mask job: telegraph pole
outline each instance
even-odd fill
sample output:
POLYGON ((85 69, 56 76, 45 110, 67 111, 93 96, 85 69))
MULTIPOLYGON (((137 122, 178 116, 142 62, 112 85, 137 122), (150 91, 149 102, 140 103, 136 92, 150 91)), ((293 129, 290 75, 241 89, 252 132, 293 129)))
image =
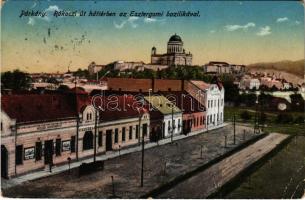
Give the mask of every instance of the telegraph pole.
POLYGON ((173 109, 174 109, 173 105, 171 105, 172 109, 172 114, 171 112, 172 116, 172 131, 171 138, 171 142, 173 142, 174 126, 173 113, 173 109))
POLYGON ((234 135, 233 139, 234 137, 234 146, 236 143, 236 124, 235 119, 236 121, 235 116, 235 115, 234 113, 233 120, 233 127, 234 133, 233 131, 234 135))
POLYGON ((96 152, 97 148, 96 147, 96 143, 97 129, 97 117, 98 119, 97 109, 95 109, 95 123, 94 138, 94 160, 92 161, 96 162, 96 152))

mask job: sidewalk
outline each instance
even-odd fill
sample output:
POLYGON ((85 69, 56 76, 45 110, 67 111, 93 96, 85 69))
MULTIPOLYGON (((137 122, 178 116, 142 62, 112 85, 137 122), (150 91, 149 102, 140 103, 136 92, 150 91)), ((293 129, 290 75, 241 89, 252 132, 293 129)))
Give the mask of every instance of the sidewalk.
MULTIPOLYGON (((38 171, 19 176, 8 180, 6 179, 1 179, 1 187, 2 189, 6 189, 23 183, 24 182, 33 180, 49 176, 56 174, 69 170, 69 164, 58 166, 54 166, 52 169, 52 173, 47 170, 38 171)), ((117 157, 121 155, 129 154, 135 152, 141 151, 141 145, 137 146, 124 149, 123 149, 119 151, 115 151, 107 152, 106 154, 97 156, 96 159, 98 161, 111 159, 117 157)), ((160 140, 157 145, 157 143, 156 142, 152 142, 145 144, 145 149, 147 149, 166 144, 171 143, 171 138, 165 138, 167 139, 160 140)), ((204 133, 208 130, 204 129, 202 130, 193 132, 187 135, 177 135, 173 137, 174 142, 175 141, 191 137, 199 134, 204 133)), ((83 163, 88 163, 93 161, 93 157, 82 160, 73 162, 70 165, 70 169, 76 168, 78 167, 83 163)), ((228 125, 228 123, 223 123, 223 124, 213 127, 209 127, 208 129, 209 133, 210 131, 224 127, 228 125)))

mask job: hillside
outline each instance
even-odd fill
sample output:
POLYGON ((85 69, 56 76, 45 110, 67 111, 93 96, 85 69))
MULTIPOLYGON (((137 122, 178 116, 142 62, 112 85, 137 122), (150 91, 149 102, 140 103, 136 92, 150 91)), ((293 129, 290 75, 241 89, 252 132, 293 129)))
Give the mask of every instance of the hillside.
POLYGON ((302 60, 292 61, 288 61, 286 60, 284 61, 264 63, 259 63, 251 64, 246 66, 247 71, 253 72, 254 71, 264 72, 271 73, 280 74, 284 76, 287 80, 292 82, 297 83, 304 80, 304 64, 305 60, 303 58, 302 60))
POLYGON ((304 74, 304 64, 305 60, 303 59, 304 60, 292 61, 284 61, 265 63, 258 63, 247 65, 247 69, 252 70, 252 69, 261 70, 270 70, 283 71, 302 77, 304 74))

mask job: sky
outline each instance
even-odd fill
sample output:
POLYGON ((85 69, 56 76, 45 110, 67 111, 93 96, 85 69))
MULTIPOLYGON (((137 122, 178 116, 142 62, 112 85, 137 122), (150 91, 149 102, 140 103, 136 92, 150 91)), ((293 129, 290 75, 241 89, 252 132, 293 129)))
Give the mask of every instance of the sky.
POLYGON ((298 60, 304 58, 304 9, 302 3, 295 1, 178 1, 44 1, 19 1, 8 0, 1 7, 1 67, 2 71, 17 69, 29 72, 65 72, 69 69, 74 70, 79 68, 86 69, 93 60, 98 64, 107 64, 116 60, 150 62, 151 47, 155 46, 158 53, 165 53, 168 40, 170 36, 176 33, 183 39, 185 51, 193 53, 193 65, 202 65, 210 61, 224 61, 234 64, 247 64, 259 62, 268 62, 284 60, 298 60), (116 12, 116 16, 106 17, 79 16, 79 10, 90 11, 116 12), (167 11, 172 12, 184 11, 199 12, 200 17, 165 17, 167 11), (143 12, 164 12, 164 16, 152 18, 129 16, 130 11, 143 12), (19 17, 22 11, 43 11, 48 15, 44 17, 26 16, 19 17), (77 17, 53 17, 55 11, 65 11, 70 12, 77 11, 77 17), (123 17, 118 16, 122 12, 127 12, 127 16, 123 17))

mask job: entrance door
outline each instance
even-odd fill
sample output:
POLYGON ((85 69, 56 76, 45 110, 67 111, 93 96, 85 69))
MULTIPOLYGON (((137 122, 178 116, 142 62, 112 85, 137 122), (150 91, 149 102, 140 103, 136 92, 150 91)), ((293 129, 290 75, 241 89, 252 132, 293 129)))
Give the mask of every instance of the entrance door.
POLYGON ((5 146, 3 145, 1 145, 1 177, 6 178, 8 177, 8 152, 5 146))
POLYGON ((106 130, 106 151, 111 151, 112 149, 112 130, 106 130))
POLYGON ((53 161, 53 152, 54 152, 53 148, 54 148, 53 144, 53 140, 47 140, 49 141, 45 141, 44 154, 44 158, 45 164, 49 164, 51 163, 52 165, 53 161))

